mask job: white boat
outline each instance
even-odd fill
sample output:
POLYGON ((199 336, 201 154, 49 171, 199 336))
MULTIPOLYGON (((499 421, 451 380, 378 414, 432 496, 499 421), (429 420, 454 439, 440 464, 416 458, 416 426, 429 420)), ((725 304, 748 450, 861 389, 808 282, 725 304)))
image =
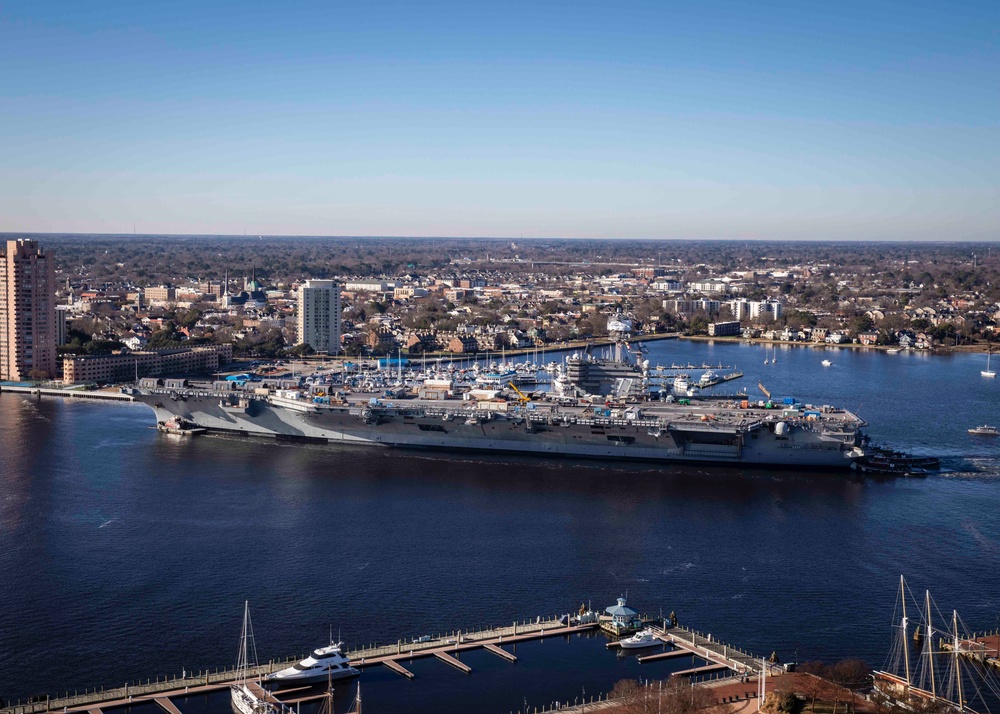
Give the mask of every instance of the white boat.
POLYGON ((717 373, 712 370, 708 370, 701 376, 698 383, 700 387, 705 387, 710 386, 714 384, 718 381, 718 377, 717 373))
POLYGON ((996 426, 986 425, 983 425, 968 429, 968 433, 981 436, 1000 436, 1000 430, 996 426))
POLYGON ((822 366, 827 367, 831 366, 832 364, 833 363, 829 360, 825 359, 821 361, 822 366))
POLYGON ((989 378, 993 378, 996 376, 996 372, 990 369, 990 363, 991 351, 988 351, 987 368, 981 371, 981 376, 989 378))
POLYGON ((659 639, 651 629, 645 629, 630 637, 620 640, 618 644, 623 649, 640 649, 663 644, 663 641, 659 639))
POLYGON ((266 682, 278 685, 338 680, 358 676, 361 672, 349 665, 349 661, 342 653, 342 643, 332 644, 315 650, 308 656, 293 666, 268 675, 265 679, 266 682))
POLYGON ((902 348, 891 348, 886 350, 887 355, 888 354, 896 354, 900 352, 902 348))
POLYGON ((266 692, 249 678, 250 669, 257 666, 256 653, 248 602, 245 605, 244 622, 237 664, 237 678, 231 686, 231 705, 235 714, 291 714, 291 710, 273 698, 269 699, 266 692))

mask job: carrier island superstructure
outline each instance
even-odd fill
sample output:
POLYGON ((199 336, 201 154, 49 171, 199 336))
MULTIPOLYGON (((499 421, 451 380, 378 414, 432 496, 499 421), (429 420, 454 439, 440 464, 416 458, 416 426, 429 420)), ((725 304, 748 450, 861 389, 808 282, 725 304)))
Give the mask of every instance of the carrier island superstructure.
POLYGON ((701 397, 692 390, 667 394, 634 387, 646 383, 641 374, 648 364, 632 368, 633 379, 623 378, 621 365, 576 355, 577 365, 565 371, 579 378, 556 393, 524 395, 511 384, 489 389, 461 389, 451 378, 427 379, 418 386, 401 389, 371 391, 313 384, 292 389, 270 388, 251 382, 238 390, 217 382, 198 385, 145 380, 130 393, 153 409, 159 422, 181 423, 215 432, 307 442, 344 443, 389 447, 498 452, 555 457, 601 458, 653 462, 698 462, 719 464, 847 469, 864 455, 863 419, 851 412, 829 405, 811 405, 792 400, 752 400, 745 395, 701 397), (613 379, 609 388, 594 393, 581 390, 579 381, 593 385, 604 368, 613 379))

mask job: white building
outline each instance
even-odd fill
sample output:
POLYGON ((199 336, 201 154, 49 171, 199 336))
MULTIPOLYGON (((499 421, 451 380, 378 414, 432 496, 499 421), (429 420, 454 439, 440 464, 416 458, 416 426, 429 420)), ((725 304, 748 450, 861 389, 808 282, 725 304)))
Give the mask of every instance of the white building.
POLYGON ((781 317, 783 313, 783 307, 782 303, 775 301, 751 301, 742 299, 732 300, 727 302, 734 319, 741 321, 752 320, 757 320, 767 316, 777 319, 781 317))
POLYGON ((725 294, 730 290, 727 282, 723 280, 711 279, 702 281, 696 281, 689 283, 688 287, 690 292, 698 292, 706 294, 725 294))
POLYGON ((752 301, 750 304, 750 319, 753 320, 769 315, 775 319, 781 318, 783 307, 781 303, 776 301, 752 301))
POLYGON ((308 343, 316 352, 334 354, 340 352, 341 317, 340 285, 334 280, 307 280, 298 289, 298 343, 308 343))
POLYGON ((386 281, 385 280, 348 280, 345 285, 345 290, 349 292, 369 292, 382 293, 390 291, 395 286, 386 281))

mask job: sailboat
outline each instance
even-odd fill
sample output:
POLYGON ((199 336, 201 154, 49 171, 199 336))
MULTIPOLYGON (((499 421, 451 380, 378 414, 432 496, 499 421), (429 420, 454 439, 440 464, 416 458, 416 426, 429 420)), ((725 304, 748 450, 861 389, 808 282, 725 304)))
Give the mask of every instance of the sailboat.
POLYGON ((981 370, 981 374, 983 377, 992 378, 996 376, 996 371, 991 370, 990 366, 991 350, 988 350, 987 366, 985 370, 981 370))
POLYGON ((953 609, 950 628, 935 628, 932 619, 932 598, 927 590, 922 609, 909 591, 904 578, 900 576, 898 602, 901 606, 901 617, 894 627, 893 643, 884 669, 872 672, 875 696, 911 712, 952 712, 956 713, 990 711, 982 694, 987 693, 994 697, 1000 694, 1000 686, 989 671, 977 665, 985 647, 959 628, 962 619, 953 609), (915 624, 911 622, 907 612, 908 599, 916 615, 915 624), (974 709, 975 700, 983 706, 974 709), (917 650, 911 655, 911 647, 917 650))
MULTIPOLYGON (((319 708, 316 714, 335 714, 332 681, 332 677, 328 677, 327 688, 319 708)), ((360 681, 357 686, 356 695, 352 707, 346 714, 361 714, 361 702, 360 681)))
POLYGON ((235 714, 292 714, 291 709, 269 696, 266 691, 250 679, 250 670, 257 667, 257 656, 250 615, 248 601, 245 604, 244 620, 237 662, 237 674, 235 682, 231 686, 231 705, 235 714))

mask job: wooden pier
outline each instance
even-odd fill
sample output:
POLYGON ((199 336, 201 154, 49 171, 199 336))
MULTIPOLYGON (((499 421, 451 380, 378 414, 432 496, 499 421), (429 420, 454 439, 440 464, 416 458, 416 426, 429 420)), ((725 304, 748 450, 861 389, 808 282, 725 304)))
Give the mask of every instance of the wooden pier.
POLYGON ((495 645, 487 643, 483 647, 484 649, 512 662, 517 662, 517 656, 495 645))
POLYGON ((676 649, 665 652, 636 657, 639 663, 645 663, 675 658, 683 656, 698 656, 685 649, 676 649))
POLYGON ((707 665, 674 672, 671 676, 692 676, 705 673, 729 669, 728 665, 720 664, 711 664, 707 665))
POLYGON ((444 662, 468 674, 472 672, 472 668, 454 657, 442 651, 435 651, 434 656, 444 662))
MULTIPOLYGON (((454 631, 423 642, 405 643, 401 640, 396 643, 346 651, 351 665, 359 669, 381 664, 410 680, 416 676, 399 661, 427 657, 434 657, 468 674, 473 669, 452 655, 458 652, 482 648, 511 662, 517 662, 517 657, 500 646, 555 636, 568 636, 597 629, 598 622, 567 626, 556 617, 479 630, 454 631)), ((84 693, 69 693, 63 697, 25 703, 14 703, 0 710, 0 714, 34 714, 57 711, 67 714, 105 714, 101 710, 144 702, 155 703, 169 714, 181 714, 170 699, 174 697, 213 692, 227 688, 236 681, 237 670, 229 669, 161 679, 104 690, 95 689, 84 693)), ((251 669, 250 677, 258 678, 287 667, 304 658, 300 655, 280 661, 275 661, 251 669)), ((284 690, 274 693, 281 697, 295 690, 284 690)), ((268 701, 280 701, 271 693, 267 693, 268 701)))
POLYGON ((413 679, 415 675, 397 662, 397 661, 389 659, 383 661, 383 664, 391 670, 409 679, 413 679))
POLYGON ((165 697, 158 697, 153 700, 158 706, 169 714, 181 714, 180 710, 175 706, 171 700, 165 697))
MULTIPOLYGON (((403 642, 345 651, 352 667, 360 668, 382 665, 408 679, 414 679, 414 675, 401 661, 425 657, 432 657, 470 675, 473 669, 456 657, 459 652, 481 649, 513 663, 519 658, 503 646, 550 637, 565 637, 598 630, 599 622, 566 625, 560 618, 539 619, 501 627, 451 632, 421 641, 403 642)), ((13 703, 0 710, 0 714, 37 714, 56 711, 68 714, 102 714, 109 709, 144 702, 154 703, 167 714, 183 714, 171 698, 214 692, 229 688, 236 680, 236 669, 191 674, 113 688, 72 693, 62 697, 24 703, 13 703)), ((664 628, 651 626, 657 637, 674 648, 669 651, 640 656, 637 661, 645 663, 685 656, 694 656, 708 663, 674 674, 694 677, 727 669, 739 675, 757 675, 765 665, 759 657, 695 631, 678 626, 664 628)), ((287 695, 302 689, 268 692, 255 683, 247 683, 259 696, 273 702, 295 703, 312 700, 313 696, 289 700, 287 695)), ((258 678, 292 665, 303 655, 251 668, 250 677, 258 678)))
MULTIPOLYGON (((963 656, 983 663, 990 666, 1000 669, 1000 629, 992 632, 975 633, 970 638, 959 640, 959 654, 963 656)), ((953 641, 947 640, 942 640, 941 645, 942 649, 951 651, 954 646, 953 641)))

